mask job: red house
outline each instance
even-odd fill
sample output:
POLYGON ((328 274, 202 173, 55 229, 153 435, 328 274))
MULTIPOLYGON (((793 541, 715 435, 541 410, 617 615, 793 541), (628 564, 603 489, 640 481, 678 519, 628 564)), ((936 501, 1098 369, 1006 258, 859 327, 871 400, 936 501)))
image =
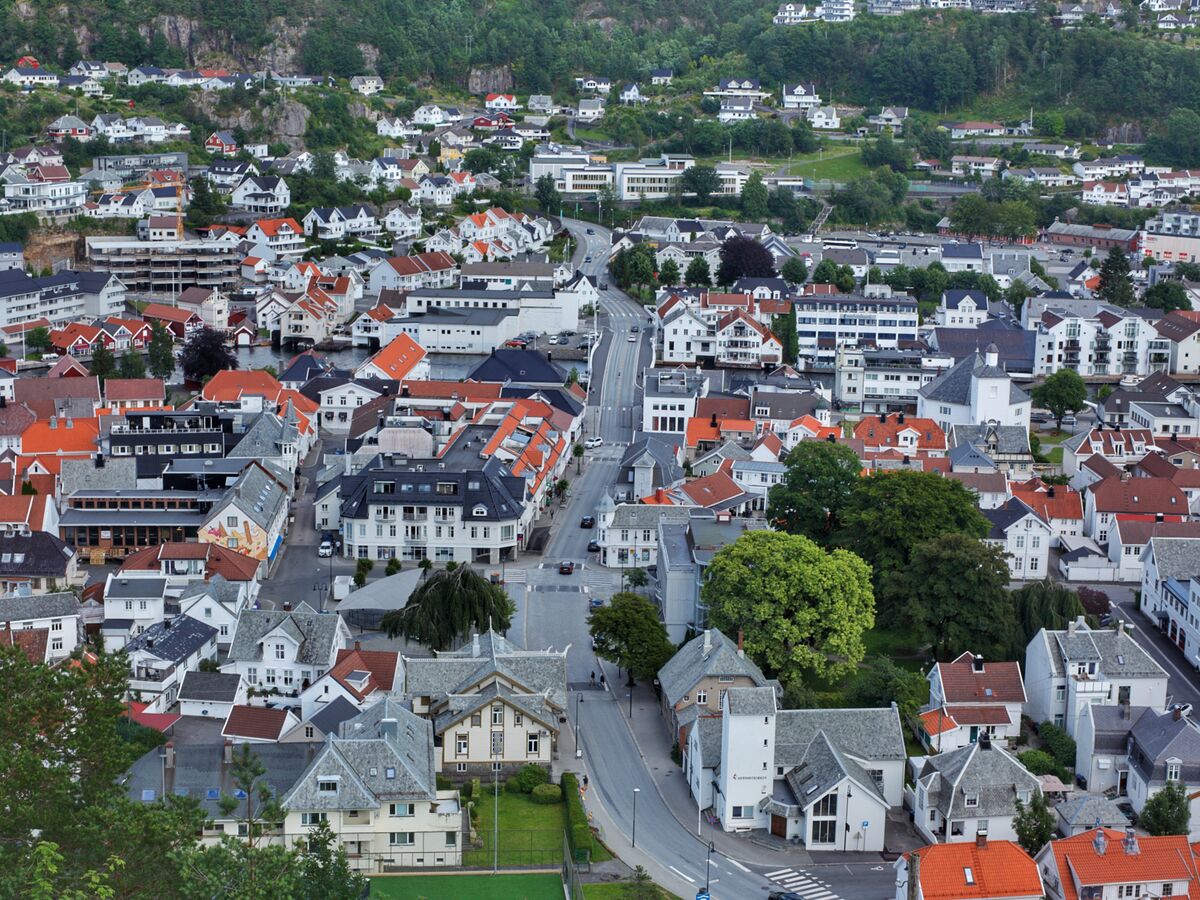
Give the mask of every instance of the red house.
POLYGON ((16 66, 19 68, 31 68, 36 69, 40 68, 40 63, 38 59, 31 55, 24 55, 18 59, 16 66))
POLYGON ((175 307, 157 303, 149 303, 143 311, 143 317, 148 322, 159 322, 170 331, 176 340, 183 340, 204 327, 203 319, 196 313, 175 307))
POLYGON ((57 352, 78 357, 86 357, 91 355, 97 346, 104 345, 111 349, 115 346, 115 339, 97 326, 74 322, 61 329, 51 332, 51 344, 57 352))
POLYGON ((211 154, 236 155, 240 149, 238 143, 230 133, 225 131, 215 131, 207 139, 205 143, 205 149, 211 154))

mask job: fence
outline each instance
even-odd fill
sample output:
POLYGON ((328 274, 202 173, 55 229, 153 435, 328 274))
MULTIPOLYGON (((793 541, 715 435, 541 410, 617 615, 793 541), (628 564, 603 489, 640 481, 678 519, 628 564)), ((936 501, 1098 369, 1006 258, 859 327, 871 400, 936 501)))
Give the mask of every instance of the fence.
POLYGON ((567 890, 568 900, 583 900, 584 896, 583 886, 576 863, 575 863, 571 845, 569 828, 563 835, 563 846, 562 879, 567 890))

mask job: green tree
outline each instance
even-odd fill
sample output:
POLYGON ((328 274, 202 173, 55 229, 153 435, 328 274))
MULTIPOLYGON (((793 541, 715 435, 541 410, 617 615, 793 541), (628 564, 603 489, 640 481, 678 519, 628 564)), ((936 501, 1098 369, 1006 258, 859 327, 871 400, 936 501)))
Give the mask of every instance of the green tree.
POLYGON ((1125 307, 1132 306, 1135 299, 1134 289, 1130 276, 1130 263, 1127 255, 1121 248, 1113 246, 1109 251, 1100 267, 1099 282, 1096 292, 1097 298, 1105 302, 1125 307))
POLYGON ((322 821, 316 826, 308 830, 305 845, 301 850, 300 888, 295 895, 296 900, 358 900, 368 892, 369 886, 366 878, 360 873, 351 870, 345 849, 338 842, 327 822, 322 821))
POLYGON ((102 385, 109 378, 114 377, 117 373, 116 361, 112 352, 105 343, 99 342, 93 351, 89 366, 90 373, 98 378, 102 385))
POLYGON ((50 331, 42 325, 32 329, 26 334, 24 343, 26 351, 30 353, 43 353, 49 350, 51 346, 50 331))
POLYGON ((151 325, 151 337, 148 347, 148 370, 153 377, 165 380, 172 374, 175 368, 174 347, 174 342, 170 332, 160 323, 156 322, 151 325))
POLYGON ((808 274, 807 266, 801 258, 797 257, 790 257, 784 262, 780 272, 781 277, 790 284, 797 285, 801 285, 807 280, 808 274))
POLYGON ((547 174, 538 178, 535 184, 535 198, 540 209, 547 213, 552 213, 559 209, 561 202, 561 196, 555 186, 554 176, 547 174))
POLYGON ((1168 781, 1161 790, 1147 800, 1140 815, 1138 824, 1153 836, 1172 835, 1187 835, 1189 830, 1190 812, 1186 789, 1180 781, 1168 781))
POLYGON ((404 608, 385 614, 380 627, 392 637, 401 636, 419 641, 434 650, 450 649, 457 642, 465 641, 472 633, 490 629, 503 634, 507 632, 516 608, 502 586, 493 584, 470 567, 462 566, 450 571, 434 572, 415 589, 404 608))
POLYGON ((800 534, 825 545, 839 526, 841 512, 848 503, 859 480, 862 465, 856 453, 847 446, 826 441, 808 440, 800 443, 785 456, 786 470, 783 480, 771 488, 768 494, 767 518, 776 527, 793 534, 800 534))
POLYGON ((770 531, 745 532, 737 540, 718 551, 706 571, 701 594, 713 626, 728 632, 745 631, 745 647, 750 656, 788 681, 801 681, 805 673, 834 680, 855 669, 866 653, 862 635, 874 625, 874 600, 869 566, 852 553, 844 550, 825 551, 807 537, 770 531))
POLYGON ((1175 310, 1186 310, 1191 309, 1191 303, 1187 293, 1180 281, 1168 280, 1159 282, 1146 290, 1143 296, 1143 305, 1169 312, 1175 310))
POLYGON ((822 259, 817 265, 813 271, 812 278, 813 282, 819 284, 832 284, 836 282, 839 274, 839 267, 833 260, 827 259, 822 259))
POLYGON ((198 331, 188 338, 183 347, 180 362, 185 378, 191 381, 203 382, 220 371, 237 368, 237 360, 226 344, 224 334, 206 327, 198 331))
POLYGON ((699 205, 707 204, 712 195, 718 193, 721 187, 720 177, 713 167, 705 165, 695 165, 685 170, 680 179, 682 190, 686 193, 694 194, 699 205))
POLYGON ((576 462, 577 468, 577 477, 581 472, 581 463, 585 453, 582 444, 577 443, 573 446, 572 455, 576 462))
POLYGON ((402 562, 398 557, 390 558, 385 568, 385 576, 391 576, 399 573, 402 569, 402 562))
POLYGON ((742 212, 749 219, 755 221, 765 220, 769 215, 769 192, 763 181, 761 173, 756 171, 751 174, 742 190, 741 197, 742 212))
POLYGON ((593 609, 588 618, 589 631, 593 641, 596 655, 612 662, 629 671, 637 679, 651 679, 671 657, 675 649, 668 637, 656 606, 644 596, 630 592, 619 592, 613 595, 609 604, 593 609))
POLYGON ((1011 601, 1005 587, 1010 577, 1004 551, 973 536, 957 533, 948 533, 915 546, 906 569, 893 571, 887 579, 887 590, 882 592, 893 606, 891 621, 900 621, 900 609, 903 602, 903 618, 933 645, 938 659, 949 660, 966 651, 980 652, 993 657, 1004 653, 1010 643, 1013 618, 1011 601))
POLYGON ((883 134, 874 141, 864 141, 861 146, 862 162, 870 168, 886 166, 897 172, 905 172, 910 167, 911 153, 902 145, 894 141, 891 135, 883 134))
POLYGON ((835 535, 834 542, 855 551, 874 568, 877 586, 886 581, 887 574, 901 571, 908 565, 915 547, 946 534, 958 533, 981 539, 991 527, 978 508, 974 495, 959 482, 931 473, 907 471, 895 471, 859 479, 841 514, 841 527, 835 535))
POLYGON ((1033 794, 1028 805, 1023 804, 1019 799, 1015 801, 1017 813, 1012 822, 1018 843, 1030 856, 1034 856, 1053 838, 1056 827, 1055 815, 1050 811, 1045 795, 1038 789, 1033 794))
POLYGON ((860 669, 847 690, 846 703, 853 707, 875 707, 886 706, 893 701, 897 703, 902 721, 906 721, 922 706, 929 701, 929 682, 920 673, 903 669, 887 657, 878 657, 871 660, 860 669))
POLYGON ((1009 651, 1005 658, 1020 658, 1031 640, 1043 628, 1053 631, 1065 630, 1068 624, 1085 613, 1077 593, 1051 579, 1047 579, 1028 584, 1011 593, 1015 625, 1009 651))
POLYGON ((1063 368, 1048 376, 1045 381, 1033 388, 1032 395, 1033 402, 1038 406, 1049 410, 1055 417, 1059 429, 1061 430, 1063 417, 1069 412, 1074 413, 1084 408, 1087 397, 1086 386, 1079 374, 1071 369, 1063 368))
POLYGON ((141 355, 129 349, 120 359, 118 367, 118 376, 123 379, 140 379, 145 377, 146 373, 145 361, 141 355))
POLYGON ((422 581, 426 578, 429 572, 433 567, 433 561, 424 556, 418 563, 418 567, 421 571, 422 581))
POLYGON ((621 900, 660 900, 662 893, 644 867, 639 864, 635 868, 630 882, 626 884, 621 900))
POLYGON ((1058 775, 1061 769, 1050 754, 1041 750, 1029 750, 1018 754, 1018 758, 1022 765, 1035 776, 1048 775, 1058 775))
POLYGON ((672 259, 667 259, 662 265, 658 274, 658 280, 660 285, 667 286, 677 286, 680 282, 680 273, 677 263, 672 259))
POLYGON ((638 567, 633 567, 622 573, 624 578, 632 588, 637 589, 647 586, 648 581, 648 575, 645 569, 638 567))
POLYGON ((690 286, 708 287, 711 286, 711 275, 708 263, 703 257, 697 256, 690 261, 686 270, 684 278, 686 284, 690 286))

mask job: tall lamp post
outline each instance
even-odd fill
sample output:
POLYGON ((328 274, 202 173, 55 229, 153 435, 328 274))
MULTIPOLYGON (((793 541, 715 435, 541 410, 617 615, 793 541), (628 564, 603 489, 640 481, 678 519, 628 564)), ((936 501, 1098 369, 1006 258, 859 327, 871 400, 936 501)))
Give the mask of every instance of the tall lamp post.
POLYGON ((582 693, 577 691, 576 696, 575 736, 576 742, 576 758, 582 758, 582 750, 581 737, 582 733, 579 706, 582 700, 582 693))
POLYGON ((714 844, 711 840, 707 845, 706 860, 706 869, 705 894, 709 894, 710 882, 710 875, 711 855, 715 848, 714 844))
POLYGON ((640 793, 640 788, 635 787, 633 790, 633 812, 632 821, 631 844, 631 848, 636 848, 636 811, 638 794, 640 793))

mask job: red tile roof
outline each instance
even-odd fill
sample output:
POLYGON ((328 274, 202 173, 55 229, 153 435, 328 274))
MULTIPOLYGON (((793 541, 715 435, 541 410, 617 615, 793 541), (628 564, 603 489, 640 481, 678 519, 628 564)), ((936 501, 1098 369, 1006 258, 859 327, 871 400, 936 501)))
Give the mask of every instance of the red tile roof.
POLYGON ((946 450, 945 434, 939 425, 932 419, 905 416, 901 422, 901 414, 891 414, 882 423, 876 415, 863 419, 855 425, 854 436, 862 440, 867 448, 900 447, 899 435, 910 430, 916 433, 916 449, 925 450, 946 450))
POLYGON ((975 672, 972 654, 965 652, 953 661, 936 664, 947 703, 972 703, 1005 702, 1024 703, 1026 699, 1022 681, 1019 663, 1001 661, 983 662, 983 672, 975 672))
POLYGON ((682 485, 680 489, 695 505, 703 507, 710 507, 727 502, 743 494, 743 490, 729 474, 721 470, 711 475, 695 479, 682 485))
POLYGON ((328 673, 353 696, 360 701, 376 690, 392 691, 400 658, 398 652, 365 650, 357 648, 338 650, 335 664, 328 673), (359 687, 349 681, 347 676, 356 671, 369 673, 366 684, 359 687))
POLYGON ((49 634, 48 628, 35 628, 12 630, 6 623, 0 630, 0 647, 16 647, 23 653, 31 663, 40 664, 46 661, 49 634))
POLYGON ((260 370, 222 370, 215 375, 204 386, 201 396, 206 400, 213 400, 221 402, 237 402, 244 396, 262 396, 274 402, 282 390, 282 386, 278 380, 268 372, 260 370))
POLYGON ((1045 519, 1083 520, 1083 507, 1082 494, 1064 485, 1047 486, 1037 478, 1027 482, 1011 484, 1010 489, 1013 496, 1018 498, 1037 512, 1045 519))
POLYGON ((1064 900, 1079 900, 1075 881, 1082 887, 1130 883, 1183 881, 1187 883, 1187 897, 1191 900, 1200 900, 1200 885, 1196 858, 1185 836, 1137 836, 1137 853, 1129 853, 1123 848, 1124 833, 1111 829, 1101 829, 1106 840, 1104 854, 1099 853, 1095 844, 1096 828, 1074 836, 1053 841, 1049 845, 1058 873, 1064 900))
POLYGON ((361 365, 360 369, 372 367, 382 373, 382 377, 397 380, 407 378, 416 366, 427 356, 426 351, 408 334, 400 334, 361 365))
POLYGON ((989 840, 982 848, 974 842, 936 844, 913 851, 920 859, 919 877, 922 896, 926 900, 1001 900, 1005 898, 1042 897, 1044 889, 1037 863, 1015 842, 989 840), (972 877, 967 881, 968 871, 972 877))
POLYGON ((254 738, 262 740, 278 740, 281 736, 288 719, 288 710, 242 705, 236 705, 231 708, 222 730, 222 735, 228 737, 237 737, 254 738))
POLYGON ((108 402, 117 401, 149 400, 161 404, 165 398, 165 389, 163 380, 155 378, 142 378, 140 379, 106 379, 104 386, 105 397, 108 402))
POLYGON ((90 454, 96 450, 99 432, 98 420, 94 418, 80 418, 72 419, 60 418, 35 422, 26 429, 21 438, 21 450, 23 454, 65 454, 69 455, 90 454))
POLYGON ((1169 479, 1161 478, 1124 478, 1115 475, 1089 485, 1087 489, 1092 495, 1095 507, 1099 512, 1120 513, 1159 513, 1184 516, 1188 515, 1187 499, 1182 490, 1169 479))

